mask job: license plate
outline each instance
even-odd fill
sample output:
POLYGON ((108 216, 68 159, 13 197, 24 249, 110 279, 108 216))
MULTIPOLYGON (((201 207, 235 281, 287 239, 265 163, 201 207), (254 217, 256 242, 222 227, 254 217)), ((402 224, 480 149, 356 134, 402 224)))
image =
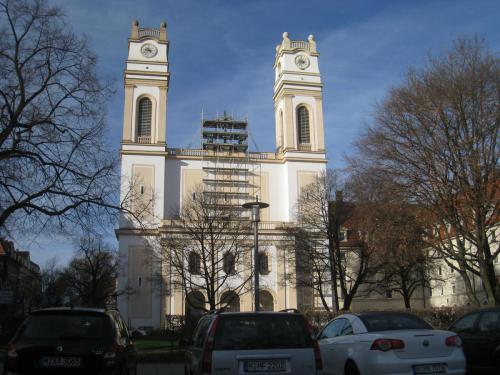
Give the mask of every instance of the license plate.
POLYGON ((448 367, 444 364, 427 364, 425 365, 417 365, 413 366, 414 374, 431 374, 446 373, 448 367))
POLYGON ((74 368, 81 367, 81 362, 82 362, 80 357, 43 357, 40 362, 41 367, 65 368, 74 368))
POLYGON ((286 370, 286 361, 283 359, 276 359, 274 360, 253 360, 245 361, 244 368, 245 372, 281 372, 286 370))

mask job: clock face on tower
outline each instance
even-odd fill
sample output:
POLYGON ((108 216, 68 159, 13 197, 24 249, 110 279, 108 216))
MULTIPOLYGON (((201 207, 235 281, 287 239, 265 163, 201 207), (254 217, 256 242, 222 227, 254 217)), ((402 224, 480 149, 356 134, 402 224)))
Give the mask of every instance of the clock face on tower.
POLYGON ((157 49, 153 44, 147 43, 141 47, 141 52, 143 56, 147 58, 151 58, 155 56, 157 53, 157 49))
POLYGON ((299 55, 295 57, 295 63, 299 69, 303 70, 309 67, 310 63, 309 58, 305 55, 299 55))

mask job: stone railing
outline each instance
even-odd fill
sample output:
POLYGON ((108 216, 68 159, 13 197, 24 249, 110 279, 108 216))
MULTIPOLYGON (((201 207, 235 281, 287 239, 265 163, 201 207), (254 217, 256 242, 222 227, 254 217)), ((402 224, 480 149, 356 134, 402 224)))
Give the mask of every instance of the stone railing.
POLYGON ((298 150, 301 151, 311 151, 311 144, 299 144, 298 146, 298 150))
POLYGON ((308 51, 309 51, 309 42, 303 41, 290 41, 290 45, 291 49, 294 49, 299 48, 304 49, 308 51))
MULTIPOLYGON (((296 224, 291 222, 269 221, 260 221, 259 224, 259 230, 281 230, 289 228, 293 228, 296 224)), ((178 219, 166 219, 162 221, 164 227, 175 228, 181 228, 182 224, 182 221, 178 219)), ((249 218, 245 218, 247 219, 243 219, 248 226, 248 230, 252 228, 251 223, 249 218)), ((242 225, 240 224, 234 224, 237 225, 242 225)))
POLYGON ((139 38, 145 37, 160 38, 160 31, 159 29, 147 28, 140 28, 138 31, 139 38))
MULTIPOLYGON (((199 149, 170 148, 168 148, 166 153, 170 156, 192 156, 197 157, 212 156, 216 156, 213 152, 209 153, 205 150, 199 149)), ((248 155, 251 160, 277 160, 278 158, 277 154, 272 152, 249 152, 248 155)), ((230 154, 226 152, 221 152, 218 156, 230 156, 230 154)), ((232 156, 239 157, 244 156, 244 153, 236 153, 232 156)))
POLYGON ((151 136, 138 136, 137 138, 137 142, 140 144, 151 144, 151 136))

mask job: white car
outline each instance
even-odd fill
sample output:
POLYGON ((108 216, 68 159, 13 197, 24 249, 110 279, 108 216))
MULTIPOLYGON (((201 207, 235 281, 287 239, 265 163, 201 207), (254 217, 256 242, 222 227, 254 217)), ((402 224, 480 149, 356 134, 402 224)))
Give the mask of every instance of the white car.
POLYGON ((346 314, 337 317, 328 323, 317 337, 323 362, 323 375, 364 375, 389 374, 394 375, 465 374, 466 363, 464 354, 461 347, 461 338, 452 332, 436 330, 419 318, 410 314, 383 312, 379 313, 369 312, 370 313, 346 314))

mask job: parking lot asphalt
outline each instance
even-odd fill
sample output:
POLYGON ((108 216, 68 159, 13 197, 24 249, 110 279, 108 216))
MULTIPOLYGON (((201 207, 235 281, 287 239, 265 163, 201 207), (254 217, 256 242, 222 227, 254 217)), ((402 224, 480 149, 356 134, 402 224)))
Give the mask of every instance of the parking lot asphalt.
MULTIPOLYGON (((183 375, 183 363, 140 363, 138 366, 138 375, 166 375, 164 374, 173 375, 183 375)), ((0 374, 4 373, 3 372, 3 364, 4 363, 0 362, 0 374)))
POLYGON ((183 363, 140 363, 138 366, 138 375, 166 375, 164 374, 173 375, 183 375, 184 368, 183 363))

